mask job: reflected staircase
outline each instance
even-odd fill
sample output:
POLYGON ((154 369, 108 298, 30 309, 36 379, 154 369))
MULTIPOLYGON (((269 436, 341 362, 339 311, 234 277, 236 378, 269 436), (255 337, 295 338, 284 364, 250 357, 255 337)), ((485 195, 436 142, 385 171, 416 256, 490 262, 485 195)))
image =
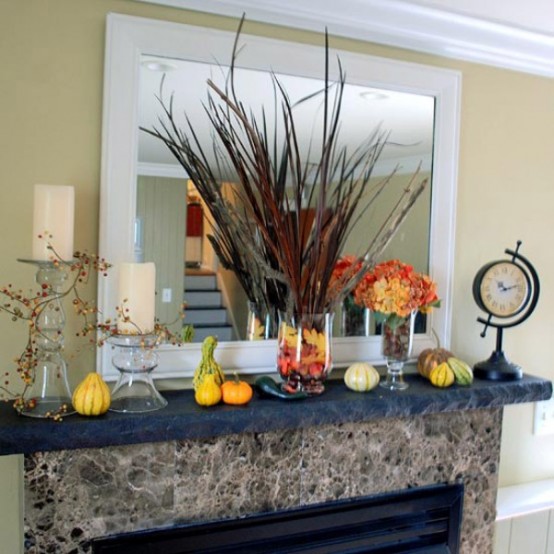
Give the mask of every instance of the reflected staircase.
POLYGON ((215 336, 220 341, 228 341, 233 339, 233 329, 229 321, 227 310, 222 301, 222 293, 218 286, 216 274, 210 270, 185 268, 185 279, 184 302, 186 303, 184 325, 194 325, 194 335, 193 342, 202 342, 206 336, 215 336))

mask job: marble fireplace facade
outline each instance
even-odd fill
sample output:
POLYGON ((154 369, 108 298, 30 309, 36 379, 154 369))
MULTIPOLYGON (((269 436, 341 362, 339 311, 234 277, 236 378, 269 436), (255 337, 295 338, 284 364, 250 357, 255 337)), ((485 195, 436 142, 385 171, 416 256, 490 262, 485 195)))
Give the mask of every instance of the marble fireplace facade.
POLYGON ((461 554, 487 554, 492 552, 502 413, 502 408, 487 408, 400 417, 377 418, 369 421, 254 433, 228 434, 209 439, 195 439, 25 454, 25 552, 32 554, 53 552, 77 554, 90 552, 90 539, 138 530, 238 517, 440 483, 463 482, 465 487, 461 545, 461 554))

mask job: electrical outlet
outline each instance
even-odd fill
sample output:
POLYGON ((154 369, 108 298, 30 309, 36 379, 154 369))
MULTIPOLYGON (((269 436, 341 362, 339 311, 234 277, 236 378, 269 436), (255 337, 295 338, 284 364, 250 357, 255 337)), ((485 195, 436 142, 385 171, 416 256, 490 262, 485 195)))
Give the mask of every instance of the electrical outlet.
POLYGON ((534 420, 534 435, 545 435, 554 434, 554 397, 552 399, 535 403, 534 420))
POLYGON ((172 289, 170 288, 166 288, 162 289, 162 302, 165 303, 170 303, 172 300, 172 289))

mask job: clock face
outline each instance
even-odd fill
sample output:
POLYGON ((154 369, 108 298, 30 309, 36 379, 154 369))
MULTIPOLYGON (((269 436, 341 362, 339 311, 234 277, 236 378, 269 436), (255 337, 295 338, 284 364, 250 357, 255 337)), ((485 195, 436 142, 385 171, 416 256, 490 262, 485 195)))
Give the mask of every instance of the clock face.
POLYGON ((496 262, 486 269, 482 276, 479 288, 480 299, 484 308, 493 315, 499 317, 510 317, 521 311, 527 303, 530 297, 530 288, 529 281, 525 273, 519 266, 512 262, 496 262))

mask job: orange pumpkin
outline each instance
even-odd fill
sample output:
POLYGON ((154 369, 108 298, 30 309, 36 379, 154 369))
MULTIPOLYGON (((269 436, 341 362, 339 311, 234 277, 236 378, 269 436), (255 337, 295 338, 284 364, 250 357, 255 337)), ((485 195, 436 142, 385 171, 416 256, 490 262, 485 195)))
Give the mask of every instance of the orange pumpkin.
POLYGON ((238 405, 242 405, 247 403, 251 400, 253 393, 253 389, 247 382, 239 380, 238 376, 235 374, 235 381, 227 381, 223 383, 221 387, 222 399, 225 404, 238 405))
POLYGON ((428 379, 434 368, 445 362, 447 362, 450 357, 454 357, 452 353, 444 348, 438 347, 439 348, 426 349, 421 352, 418 358, 417 368, 419 373, 424 377, 428 379))

